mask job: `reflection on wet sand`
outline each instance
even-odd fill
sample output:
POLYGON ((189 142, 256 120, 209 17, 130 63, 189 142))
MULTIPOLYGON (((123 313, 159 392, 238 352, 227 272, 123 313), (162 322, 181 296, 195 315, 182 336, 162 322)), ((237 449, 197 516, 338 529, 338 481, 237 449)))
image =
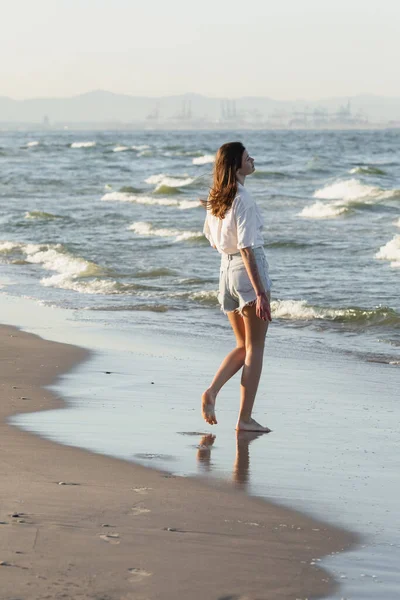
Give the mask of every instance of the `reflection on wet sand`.
POLYGON ((200 466, 202 470, 207 471, 211 471, 211 449, 215 440, 216 436, 212 434, 206 434, 201 437, 197 450, 197 459, 200 466))
POLYGON ((249 482, 250 474, 249 470, 250 466, 250 459, 249 446, 252 441, 267 434, 261 432, 239 431, 237 432, 236 447, 236 455, 233 470, 233 482, 239 487, 245 488, 249 482))
MULTIPOLYGON (((251 442, 260 437, 267 434, 260 432, 236 431, 236 453, 232 476, 233 481, 239 488, 246 488, 250 478, 250 456, 249 447, 251 442)), ((211 452, 216 436, 212 434, 208 434, 201 437, 197 450, 197 458, 200 468, 204 471, 208 472, 212 470, 211 452)))

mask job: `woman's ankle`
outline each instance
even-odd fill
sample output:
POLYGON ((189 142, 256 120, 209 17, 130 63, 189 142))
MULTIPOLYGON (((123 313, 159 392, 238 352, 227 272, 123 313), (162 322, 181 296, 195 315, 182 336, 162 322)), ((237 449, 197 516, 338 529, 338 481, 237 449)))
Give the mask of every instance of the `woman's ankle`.
POLYGON ((251 416, 251 412, 250 414, 246 413, 240 413, 238 418, 238 422, 246 423, 250 423, 252 418, 251 416))

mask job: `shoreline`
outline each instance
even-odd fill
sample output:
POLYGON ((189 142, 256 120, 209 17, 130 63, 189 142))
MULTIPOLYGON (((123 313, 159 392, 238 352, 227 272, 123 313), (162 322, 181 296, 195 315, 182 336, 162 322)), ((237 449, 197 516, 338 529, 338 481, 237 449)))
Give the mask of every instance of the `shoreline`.
POLYGON ((6 482, 2 488, 0 522, 3 542, 1 547, 2 591, 4 600, 29 592, 29 600, 43 597, 47 593, 57 597, 63 593, 77 598, 138 599, 187 597, 191 599, 204 598, 266 598, 282 599, 321 597, 332 592, 338 583, 312 560, 349 548, 358 541, 355 535, 294 511, 247 495, 221 482, 205 482, 199 479, 177 477, 133 463, 50 441, 7 424, 4 419, 16 414, 65 407, 65 401, 44 388, 88 358, 90 353, 82 348, 48 341, 9 326, 0 326, 2 341, 2 377, 1 428, 2 450, 0 462, 6 482))

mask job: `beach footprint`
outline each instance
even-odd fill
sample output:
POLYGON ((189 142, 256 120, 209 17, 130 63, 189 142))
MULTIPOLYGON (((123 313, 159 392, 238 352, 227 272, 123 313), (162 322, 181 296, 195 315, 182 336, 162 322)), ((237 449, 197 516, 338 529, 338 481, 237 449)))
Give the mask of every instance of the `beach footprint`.
POLYGON ((151 512, 150 510, 143 506, 136 505, 132 507, 132 514, 135 516, 151 512))
POLYGON ((120 544, 119 534, 117 533, 114 533, 110 534, 100 534, 99 536, 102 540, 114 545, 120 544))
POLYGON ((130 568, 128 570, 131 575, 129 581, 134 582, 132 583, 137 583, 151 576, 153 574, 152 573, 143 569, 137 568, 130 568))
POLYGON ((138 488, 133 488, 133 491, 138 494, 141 495, 147 495, 150 490, 151 492, 152 488, 148 487, 136 487, 138 488))

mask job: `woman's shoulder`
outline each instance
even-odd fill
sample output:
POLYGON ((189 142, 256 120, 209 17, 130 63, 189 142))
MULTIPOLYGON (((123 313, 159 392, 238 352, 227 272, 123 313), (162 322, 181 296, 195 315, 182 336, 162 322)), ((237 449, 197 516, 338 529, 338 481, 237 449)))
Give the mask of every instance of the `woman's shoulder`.
POLYGON ((254 205, 254 201, 252 197, 250 192, 242 185, 238 182, 237 194, 234 201, 234 206, 236 210, 244 210, 244 209, 254 205))

